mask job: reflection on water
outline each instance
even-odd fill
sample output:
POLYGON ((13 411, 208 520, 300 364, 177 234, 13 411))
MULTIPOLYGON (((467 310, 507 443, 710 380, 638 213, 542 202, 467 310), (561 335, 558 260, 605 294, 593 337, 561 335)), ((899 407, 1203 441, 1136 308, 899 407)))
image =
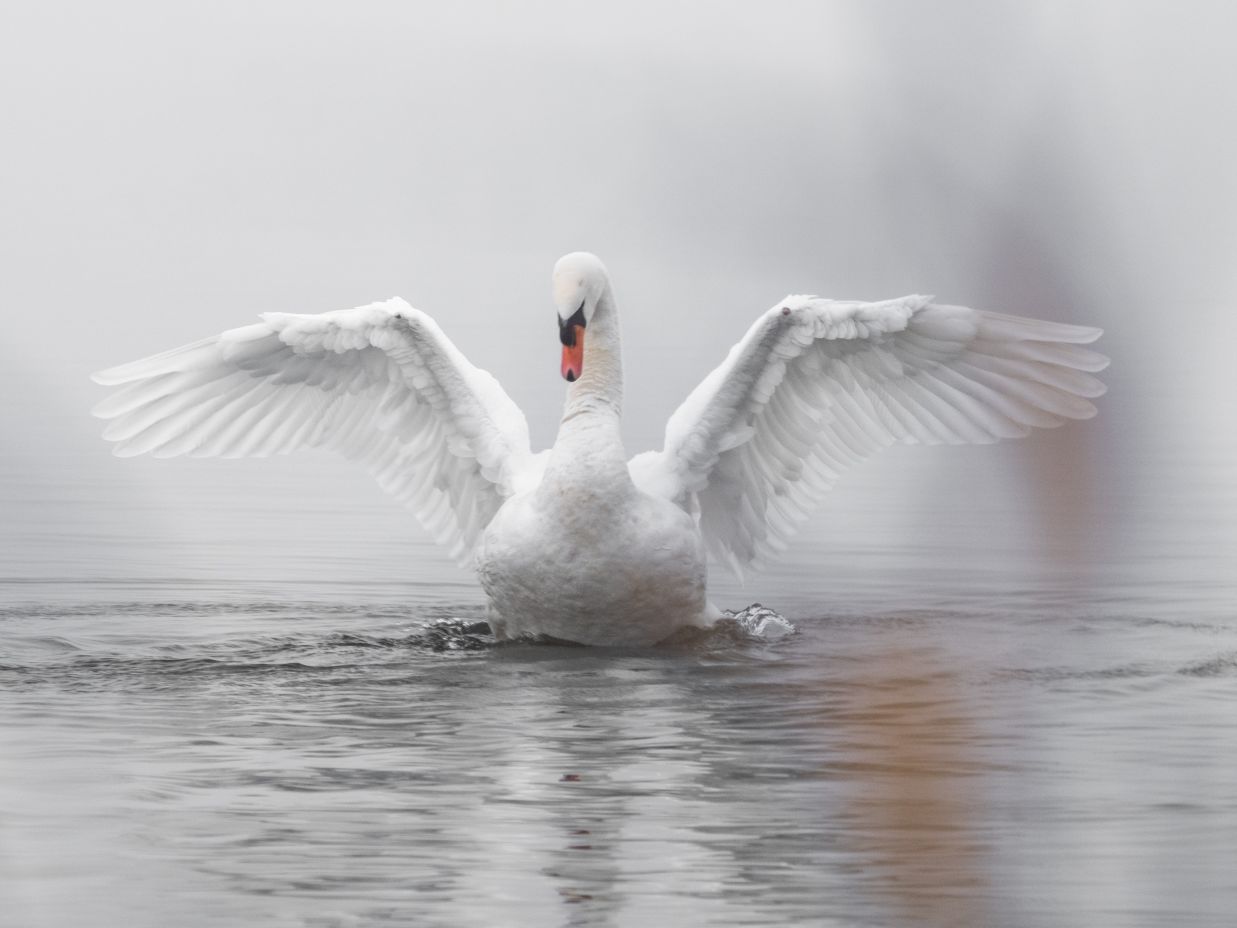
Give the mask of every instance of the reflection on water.
POLYGON ((476 603, 403 607, 228 601, 6 607, 4 611, 4 854, 8 923, 28 925, 172 923, 520 925, 767 924, 975 925, 1122 924, 1216 924, 1235 899, 1228 866, 1237 819, 1230 698, 1237 692, 1237 629, 1230 623, 1153 621, 1092 601, 1065 610, 1048 595, 1011 608, 820 615, 801 620, 797 634, 769 642, 729 633, 659 651, 611 651, 529 644, 446 649, 423 625, 445 615, 480 618, 476 603))
POLYGON ((446 635, 438 620, 481 621, 484 607, 470 577, 444 563, 380 496, 340 498, 333 481, 270 461, 217 468, 167 517, 153 466, 135 478, 141 494, 31 466, 4 474, 10 530, 0 591, 0 926, 68 925, 524 925, 1221 926, 1237 906, 1237 722, 1237 639, 1233 488, 1222 456, 1186 455, 1163 467, 1156 493, 1129 497, 1126 485, 1094 487, 1088 517, 1064 521, 1066 538, 1036 530, 1036 500, 995 482, 1000 446, 935 486, 894 494, 906 462, 874 463, 831 501, 798 546, 745 589, 718 578, 713 594, 721 607, 761 600, 792 618, 795 634, 757 640, 732 628, 654 651, 494 643, 478 629, 446 635))
POLYGON ((992 891, 985 862, 992 851, 979 832, 985 817, 982 796, 970 787, 993 768, 974 751, 982 740, 956 673, 918 651, 894 648, 877 656, 867 668, 868 681, 856 689, 857 706, 844 723, 861 787, 852 801, 856 840, 905 923, 931 925, 987 925, 999 923, 989 903, 992 891))

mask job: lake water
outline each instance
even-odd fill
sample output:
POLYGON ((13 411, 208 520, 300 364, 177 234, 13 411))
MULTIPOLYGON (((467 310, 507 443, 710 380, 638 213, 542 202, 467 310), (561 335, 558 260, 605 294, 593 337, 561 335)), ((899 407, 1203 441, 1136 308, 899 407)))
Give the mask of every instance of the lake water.
POLYGON ((845 482, 786 559, 742 586, 718 579, 713 599, 726 608, 760 600, 787 615, 799 630, 780 640, 749 639, 734 628, 665 649, 618 651, 529 644, 446 649, 427 623, 483 615, 479 590, 348 465, 312 459, 220 463, 4 458, 6 525, 0 593, 0 924, 8 926, 625 926, 676 925, 1225 926, 1237 910, 1237 542, 1232 446, 1147 458, 1116 480, 1095 457, 1082 487, 1035 470, 1070 441, 982 449, 896 450, 845 482))

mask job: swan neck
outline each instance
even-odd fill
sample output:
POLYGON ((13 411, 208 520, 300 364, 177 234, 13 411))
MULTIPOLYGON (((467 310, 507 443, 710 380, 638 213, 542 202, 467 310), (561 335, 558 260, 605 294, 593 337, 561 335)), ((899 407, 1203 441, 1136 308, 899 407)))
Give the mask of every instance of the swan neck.
POLYGON ((576 475, 589 480, 612 477, 619 482, 629 482, 621 433, 622 381, 621 351, 617 313, 608 282, 584 333, 584 351, 581 377, 569 386, 563 415, 551 460, 551 472, 576 475))
POLYGON ((584 334, 583 370, 580 378, 569 386, 563 420, 564 425, 570 419, 583 414, 595 413, 612 416, 616 421, 621 417, 623 385, 620 332, 615 302, 608 281, 584 334))

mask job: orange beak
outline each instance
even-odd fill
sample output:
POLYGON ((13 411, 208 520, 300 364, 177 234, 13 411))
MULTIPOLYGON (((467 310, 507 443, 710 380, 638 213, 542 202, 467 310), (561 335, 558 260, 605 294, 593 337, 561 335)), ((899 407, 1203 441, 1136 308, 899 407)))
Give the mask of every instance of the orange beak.
POLYGON ((585 327, 581 325, 572 325, 563 341, 561 372, 563 377, 569 382, 573 382, 581 376, 583 367, 584 337, 585 327))

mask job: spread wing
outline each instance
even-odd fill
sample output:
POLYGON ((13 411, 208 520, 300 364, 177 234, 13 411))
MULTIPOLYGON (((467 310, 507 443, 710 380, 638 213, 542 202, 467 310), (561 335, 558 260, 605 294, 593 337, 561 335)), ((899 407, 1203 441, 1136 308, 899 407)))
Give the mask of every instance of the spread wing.
POLYGON ((986 443, 1093 416, 1097 409, 1088 401, 1106 390, 1091 374, 1108 366, 1106 357, 1079 346, 1095 341, 1102 331, 932 303, 932 297, 912 296, 880 303, 847 302, 792 295, 762 316, 718 368, 711 372, 668 421, 664 450, 637 456, 630 464, 634 481, 645 491, 674 500, 690 511, 697 511, 708 551, 740 575, 742 568, 785 548, 787 539, 848 466, 894 443, 986 443))
POLYGON ((382 487, 411 508, 436 539, 463 562, 501 503, 535 477, 538 461, 531 453, 525 416, 492 376, 470 364, 430 317, 398 299, 347 310, 314 315, 267 313, 257 323, 94 375, 96 382, 119 387, 93 410, 97 416, 110 420, 104 433, 118 455, 267 456, 309 447, 330 448, 365 464, 382 487))

